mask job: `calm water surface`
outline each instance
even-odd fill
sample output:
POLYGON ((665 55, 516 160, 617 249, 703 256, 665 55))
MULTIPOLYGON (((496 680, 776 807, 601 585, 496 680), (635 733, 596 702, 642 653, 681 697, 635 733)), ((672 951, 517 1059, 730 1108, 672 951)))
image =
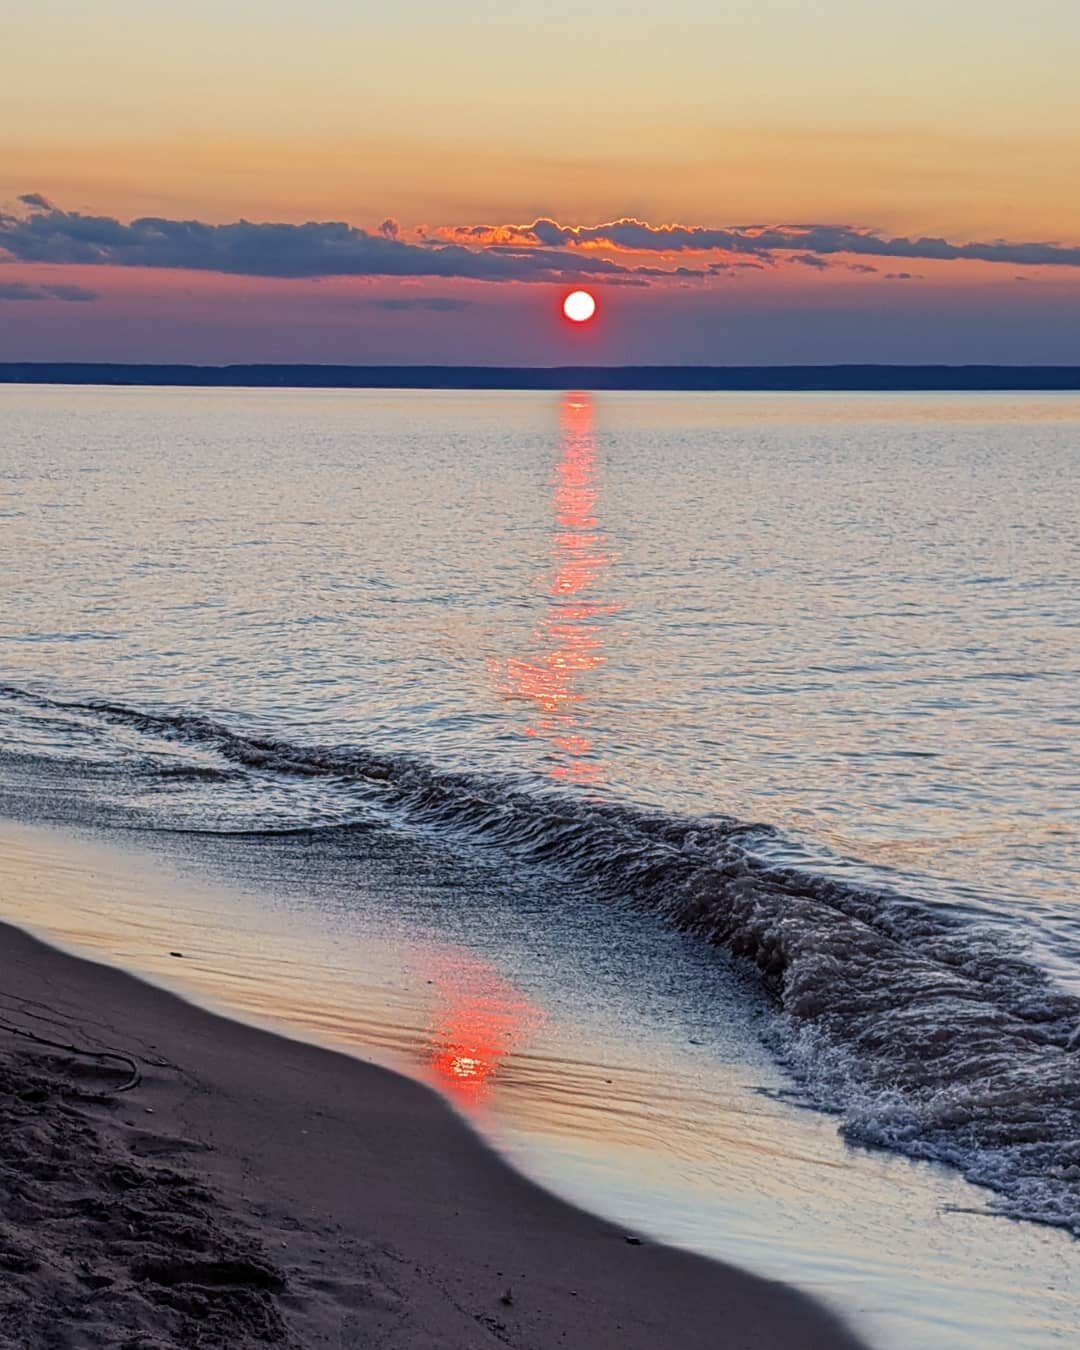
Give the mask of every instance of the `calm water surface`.
POLYGON ((211 709, 304 739, 354 740, 474 769, 529 770, 672 810, 720 812, 777 826, 818 866, 894 868, 922 890, 1026 907, 1048 922, 1076 876, 1077 469, 1080 458, 1080 400, 1070 396, 732 396, 5 389, 0 459, 3 573, 12 599, 0 615, 3 669, 10 683, 160 706, 211 709))

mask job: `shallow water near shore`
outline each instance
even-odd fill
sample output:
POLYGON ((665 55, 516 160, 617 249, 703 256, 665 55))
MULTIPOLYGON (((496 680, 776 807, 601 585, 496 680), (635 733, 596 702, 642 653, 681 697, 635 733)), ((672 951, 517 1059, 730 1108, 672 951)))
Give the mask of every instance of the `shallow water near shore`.
POLYGON ((569 963, 562 947, 560 903, 509 952, 489 934, 508 893, 443 858, 443 881, 473 900, 472 919, 449 934, 431 911, 432 880, 411 873, 408 852, 384 840, 341 888, 338 868, 326 872, 291 846, 229 856, 185 844, 149 855, 131 835, 125 843, 20 824, 0 825, 0 897, 6 918, 67 949, 109 962, 246 1021, 348 1051, 419 1078, 441 1092, 513 1163, 560 1195, 639 1231, 798 1285, 828 1301, 877 1347, 1052 1346, 1070 1344, 1080 1292, 1080 1259, 1073 1239, 1057 1231, 988 1217, 987 1195, 947 1170, 841 1144, 831 1119, 795 1105, 796 1087, 755 1040, 769 1014, 743 972, 702 958, 694 943, 645 921, 622 952, 602 913, 585 914, 581 944, 569 963))
POLYGON ((660 1236, 824 1290, 892 1345, 1052 1344, 1067 1336, 1080 1218, 1075 1142, 1080 1125, 1080 921, 1077 909, 1076 492, 1080 402, 1075 396, 614 396, 276 391, 40 390, 0 389, 0 558, 13 600, 0 610, 0 811, 133 841, 168 864, 162 887, 129 884, 122 904, 88 899, 78 914, 5 896, 10 917, 233 1010, 395 1062, 446 1092, 513 1160, 566 1195, 660 1236))

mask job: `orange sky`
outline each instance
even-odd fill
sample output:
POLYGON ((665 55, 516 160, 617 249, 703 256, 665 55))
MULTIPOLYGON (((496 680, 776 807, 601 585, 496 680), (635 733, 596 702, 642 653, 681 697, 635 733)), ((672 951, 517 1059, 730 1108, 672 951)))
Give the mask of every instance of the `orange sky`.
POLYGON ((671 0, 660 10, 639 0, 549 0, 541 12, 482 1, 452 11, 429 0, 370 7, 345 0, 215 0, 168 8, 129 0, 7 0, 0 76, 0 198, 37 190, 73 208, 126 217, 147 213, 226 219, 346 219, 362 226, 390 213, 411 224, 536 217, 589 221, 631 214, 653 219, 847 221, 899 232, 1080 239, 1080 7, 1071 0, 912 0, 895 10, 855 0, 727 0, 671 0))
MULTIPOLYGON (((462 11, 420 0, 373 8, 339 0, 194 0, 172 9, 132 1, 8 0, 0 68, 0 213, 18 211, 19 195, 40 192, 64 210, 127 221, 145 215, 206 223, 340 221, 370 232, 388 215, 405 231, 551 219, 582 226, 628 217, 717 228, 814 222, 897 236, 1080 245, 1080 7, 1071 0, 910 0, 901 10, 866 5, 864 0, 728 0, 672 0, 660 10, 642 0, 550 0, 542 12, 478 0, 462 11)), ((26 253, 5 259, 0 239, 0 347, 18 349, 13 323, 38 344, 51 315, 60 348, 83 350, 91 332, 122 360, 124 315, 156 306, 157 318, 213 325, 229 303, 320 313, 326 323, 357 295, 420 286, 428 295, 470 293, 457 322, 480 333, 502 282, 355 279, 287 281, 116 266, 41 268, 26 253), (79 285, 100 299, 74 304, 40 288, 79 285)), ((1042 347, 1037 306, 1073 304, 1078 269, 873 258, 878 274, 848 272, 836 254, 819 274, 779 257, 767 275, 684 284, 695 300, 664 301, 670 316, 711 296, 717 315, 850 306, 864 314, 918 302, 962 315, 987 302, 1017 314, 1018 354, 1042 347)), ((410 314, 402 309, 393 323, 436 333, 451 311, 410 314)), ((688 255, 621 257, 638 267, 692 265, 688 255)), ((1054 321, 1063 361, 1078 343, 1054 321)))
POLYGON ((120 216, 177 215, 220 223, 241 217, 293 221, 334 218, 371 226, 388 213, 411 224, 456 224, 484 220, 530 220, 540 215, 590 223, 629 214, 649 219, 722 220, 726 223, 823 220, 863 223, 891 233, 927 233, 973 237, 1015 236, 1080 242, 1080 130, 1042 138, 941 134, 770 128, 720 128, 707 143, 692 134, 672 136, 669 146, 634 141, 634 153, 541 155, 448 144, 341 138, 329 144, 222 137, 175 140, 133 136, 96 138, 89 145, 36 133, 17 138, 0 129, 0 201, 37 190, 73 209, 120 216))

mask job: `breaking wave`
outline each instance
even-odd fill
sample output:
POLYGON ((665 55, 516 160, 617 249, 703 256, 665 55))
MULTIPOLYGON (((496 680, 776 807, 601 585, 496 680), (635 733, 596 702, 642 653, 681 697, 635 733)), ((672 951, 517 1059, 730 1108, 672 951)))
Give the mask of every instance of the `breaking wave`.
MULTIPOLYGON (((621 902, 653 909, 676 927, 726 949, 754 966, 778 1005, 777 1040, 815 1106, 840 1113, 846 1138, 956 1167, 971 1181, 992 1189, 998 1213, 1063 1227, 1080 1236, 1080 999, 1068 994, 986 920, 887 891, 864 889, 774 865, 756 848, 766 828, 729 818, 668 815, 613 801, 561 793, 499 775, 447 771, 412 757, 344 745, 308 745, 238 731, 213 718, 191 713, 148 713, 109 702, 61 702, 0 685, 4 699, 59 714, 74 714, 146 742, 138 757, 143 768, 159 759, 162 775, 205 786, 241 776, 252 785, 314 779, 331 785, 352 814, 323 828, 355 831, 380 819, 469 840, 536 867, 552 868, 621 902), (162 745, 197 750, 199 761, 185 767, 160 754, 162 745)), ((275 822, 266 833, 307 832, 312 826, 275 822)), ((260 833, 247 828, 214 833, 260 833)))

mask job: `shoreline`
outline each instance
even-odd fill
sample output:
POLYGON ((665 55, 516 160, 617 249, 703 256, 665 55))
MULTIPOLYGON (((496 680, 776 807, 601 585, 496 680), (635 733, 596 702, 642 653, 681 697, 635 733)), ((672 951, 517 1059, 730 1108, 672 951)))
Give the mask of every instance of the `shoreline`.
MULTIPOLYGON (((7 1021, 60 1042, 117 1049, 138 1060, 143 1080, 129 1093, 109 1095, 128 1070, 73 1057, 9 1035, 0 1036, 0 1070, 15 1084, 36 1078, 40 1103, 20 1118, 36 1140, 61 1125, 77 1142, 55 1175, 35 1176, 42 1163, 9 1126, 3 1133, 13 1185, 38 1188, 20 1224, 9 1206, 4 1239, 37 1247, 27 1256, 14 1249, 0 1323, 5 1341, 20 1309, 46 1300, 52 1317, 110 1344, 185 1346, 184 1320, 202 1307, 204 1345, 297 1345, 593 1347, 679 1346, 856 1347, 862 1343, 827 1308, 793 1288, 651 1241, 629 1244, 624 1230, 561 1201, 510 1168, 433 1090, 387 1069, 230 1020, 117 969, 66 953, 3 921, 3 1015, 7 1021), (151 1197, 133 1235, 108 1233, 92 1214, 116 1207, 115 1168, 141 1168, 133 1193, 151 1197), (183 1244, 198 1240, 220 1268, 229 1253, 241 1253, 231 1273, 196 1269, 183 1244), (48 1220, 75 1204, 91 1217, 54 1232, 48 1220), (145 1274, 148 1249, 162 1281, 145 1274), (71 1099, 89 1083, 93 1100, 71 1099)), ((9 1345, 40 1344, 23 1327, 9 1345)), ((23 1101, 10 1087, 0 1102, 23 1101)))

